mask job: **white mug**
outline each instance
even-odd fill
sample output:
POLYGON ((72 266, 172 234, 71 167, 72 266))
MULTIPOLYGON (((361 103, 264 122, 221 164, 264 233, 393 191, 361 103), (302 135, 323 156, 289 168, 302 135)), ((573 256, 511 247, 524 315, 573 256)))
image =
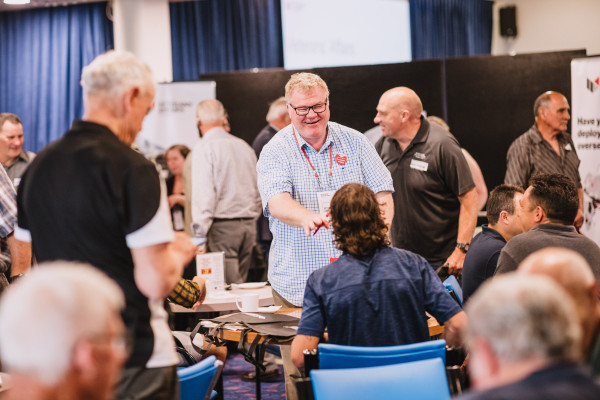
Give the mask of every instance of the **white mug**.
POLYGON ((259 294, 245 294, 236 298, 236 305, 241 312, 257 312, 259 305, 259 294), (241 300, 241 306, 239 305, 241 300))

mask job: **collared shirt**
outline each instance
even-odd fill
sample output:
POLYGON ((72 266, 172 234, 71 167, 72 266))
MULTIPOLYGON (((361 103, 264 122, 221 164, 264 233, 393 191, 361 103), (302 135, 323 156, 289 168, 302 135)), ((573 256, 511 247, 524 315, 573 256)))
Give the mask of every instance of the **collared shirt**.
POLYGON ((579 189, 582 185, 578 168, 580 163, 570 134, 566 132, 561 133, 557 135, 559 145, 560 157, 554 150, 550 144, 543 138, 535 123, 529 130, 517 138, 511 145, 507 153, 507 168, 504 183, 521 187, 527 189, 530 177, 539 173, 553 173, 565 175, 572 180, 579 189))
POLYGON ((6 172, 0 168, 0 273, 6 272, 11 263, 11 258, 8 249, 6 238, 9 234, 13 232, 17 219, 16 192, 6 172))
POLYGON ((459 197, 475 187, 469 167, 456 138, 449 132, 440 126, 430 123, 421 116, 421 125, 416 135, 408 146, 402 152, 396 140, 384 137, 377 143, 376 148, 392 175, 395 189, 394 198, 395 211, 391 229, 391 237, 393 246, 414 252, 424 257, 431 263, 445 260, 454 251, 458 232, 458 224, 460 213, 460 204, 459 197))
POLYGON ((177 359, 163 299, 149 299, 137 288, 131 249, 140 248, 173 241, 174 236, 170 219, 165 185, 161 183, 155 166, 141 155, 122 143, 108 127, 87 121, 76 120, 63 137, 40 152, 24 174, 18 192, 18 225, 15 229, 15 238, 32 242, 36 259, 40 262, 60 260, 86 262, 101 270, 118 283, 127 298, 123 318, 128 329, 135 337, 134 346, 125 367, 140 367, 155 368, 176 365, 177 359))
POLYGON ((207 131, 192 151, 192 187, 191 212, 194 223, 198 223, 203 233, 207 234, 215 218, 229 219, 236 218, 257 218, 260 214, 260 195, 257 187, 256 164, 256 157, 253 149, 245 141, 230 134, 219 126, 207 131))
POLYGON ((268 201, 274 196, 280 193, 289 193, 295 201, 313 212, 319 212, 317 192, 338 189, 347 183, 356 182, 366 185, 375 193, 394 190, 391 177, 372 145, 361 133, 337 123, 328 122, 326 141, 319 151, 315 151, 296 130, 297 143, 291 125, 281 130, 263 149, 257 166, 259 187, 265 216, 269 217, 270 227, 273 237, 269 259, 269 280, 274 289, 289 302, 297 306, 301 306, 306 282, 311 272, 330 263, 331 259, 342 254, 334 247, 331 229, 320 228, 316 235, 307 237, 302 228, 287 225, 271 216, 268 207, 268 201), (318 180, 301 149, 303 148, 319 176, 318 180), (330 176, 330 165, 333 170, 330 176))
POLYGON ((584 368, 574 363, 566 362, 562 363, 551 364, 530 374, 522 379, 514 382, 484 390, 468 392, 454 399, 459 400, 503 400, 508 399, 531 400, 545 399, 550 400, 563 399, 594 400, 600 398, 600 386, 584 368))
POLYGON ((19 186, 20 179, 28 166, 35 157, 36 155, 35 153, 28 151, 22 150, 13 163, 9 166, 3 165, 9 177, 15 188, 19 186))
POLYGON ((429 312, 442 324, 461 311, 460 306, 451 297, 434 271, 425 259, 418 255, 404 250, 388 247, 381 247, 368 259, 358 259, 346 253, 333 263, 313 273, 309 278, 304 299, 302 314, 297 333, 310 336, 321 337, 326 327, 329 334, 329 342, 335 344, 362 346, 386 346, 406 344, 430 340, 425 311, 429 312))
POLYGON ((464 260, 462 285, 463 293, 463 303, 465 303, 484 281, 494 275, 500 253, 506 242, 502 235, 493 229, 484 224, 480 233, 473 238, 470 245, 464 260))
POLYGON ((567 225, 552 223, 546 223, 535 226, 526 232, 515 236, 508 242, 501 252, 497 263, 496 274, 510 272, 516 270, 519 264, 529 255, 538 250, 549 247, 558 247, 570 249, 578 253, 588 262, 597 281, 600 282, 600 247, 593 241, 587 237, 578 233, 573 225, 567 225))

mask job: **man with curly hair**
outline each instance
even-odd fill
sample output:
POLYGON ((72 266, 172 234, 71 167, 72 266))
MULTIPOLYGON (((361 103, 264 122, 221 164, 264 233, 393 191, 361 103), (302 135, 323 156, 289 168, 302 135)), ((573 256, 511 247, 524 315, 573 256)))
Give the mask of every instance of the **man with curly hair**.
POLYGON ((303 350, 316 348, 327 327, 329 343, 360 346, 384 346, 406 344, 429 340, 426 311, 431 313, 439 322, 445 324, 446 338, 449 344, 458 344, 466 316, 457 303, 452 299, 431 267, 423 257, 408 251, 390 247, 387 231, 375 194, 366 186, 356 183, 349 183, 340 188, 333 197, 331 204, 331 218, 336 247, 343 252, 341 257, 327 266, 312 273, 308 280, 304 296, 302 316, 296 336, 292 344, 292 355, 294 363, 299 368, 303 366, 303 350))

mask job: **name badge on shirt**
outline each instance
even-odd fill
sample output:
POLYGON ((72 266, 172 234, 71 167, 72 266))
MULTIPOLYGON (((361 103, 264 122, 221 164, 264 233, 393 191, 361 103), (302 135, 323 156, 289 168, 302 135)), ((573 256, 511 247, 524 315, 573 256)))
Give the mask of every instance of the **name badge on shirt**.
POLYGON ((335 194, 335 190, 330 190, 332 191, 325 191, 317 192, 317 196, 319 211, 319 213, 324 214, 325 214, 329 211, 330 207, 331 200, 334 194, 335 194))
POLYGON ((412 159, 410 164, 410 168, 415 169, 421 171, 427 171, 428 167, 428 162, 412 159))

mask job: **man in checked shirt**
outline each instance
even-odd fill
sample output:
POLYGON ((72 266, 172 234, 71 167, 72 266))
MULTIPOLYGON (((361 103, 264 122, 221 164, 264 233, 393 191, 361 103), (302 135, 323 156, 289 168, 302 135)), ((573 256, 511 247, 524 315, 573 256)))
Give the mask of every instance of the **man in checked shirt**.
POLYGON ((23 276, 30 269, 31 261, 31 247, 29 243, 22 242, 16 239, 13 233, 17 218, 16 193, 12 183, 4 169, 0 167, 0 292, 11 283, 23 276))
POLYGON ((521 187, 526 190, 530 176, 541 173, 556 173, 564 175, 571 179, 577 186, 579 201, 579 208, 574 221, 575 227, 579 229, 583 223, 583 194, 581 181, 578 169, 580 163, 570 134, 566 132, 570 118, 568 100, 560 92, 548 91, 539 96, 535 101, 533 109, 535 121, 532 127, 513 142, 510 147, 507 154, 507 168, 504 183, 521 187))

